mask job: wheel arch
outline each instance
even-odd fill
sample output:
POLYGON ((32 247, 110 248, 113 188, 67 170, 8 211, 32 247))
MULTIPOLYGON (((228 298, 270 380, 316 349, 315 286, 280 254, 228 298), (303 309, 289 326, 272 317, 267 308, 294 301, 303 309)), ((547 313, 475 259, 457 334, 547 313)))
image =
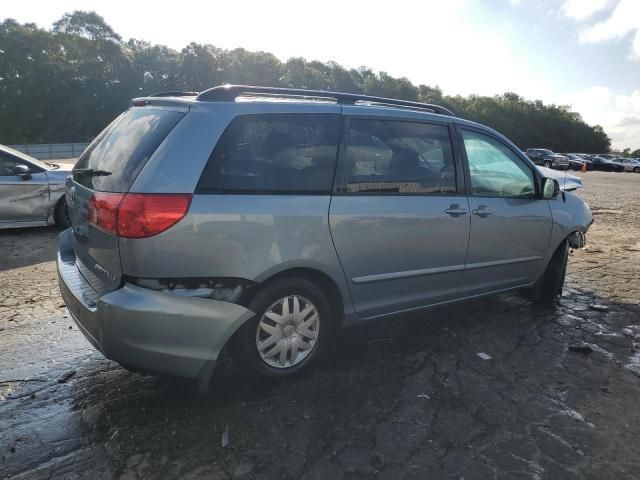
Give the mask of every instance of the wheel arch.
POLYGON ((334 327, 339 328, 343 325, 346 313, 344 296, 337 282, 328 273, 317 268, 306 266, 296 266, 273 273, 260 279, 257 286, 243 298, 241 302, 243 306, 247 306, 258 293, 260 291, 269 285, 283 278, 303 278, 312 282, 322 289, 327 294, 327 298, 332 308, 334 327))
MULTIPOLYGON (((556 253, 564 244, 569 242, 569 238, 577 232, 584 233, 584 229, 580 227, 575 227, 574 229, 570 229, 565 232, 565 235, 560 238, 556 241, 552 241, 549 245, 549 249, 548 254, 544 260, 542 268, 536 280, 533 284, 534 285, 539 281, 547 270, 556 253)), ((570 245, 569 243, 569 248, 574 248, 570 245)))

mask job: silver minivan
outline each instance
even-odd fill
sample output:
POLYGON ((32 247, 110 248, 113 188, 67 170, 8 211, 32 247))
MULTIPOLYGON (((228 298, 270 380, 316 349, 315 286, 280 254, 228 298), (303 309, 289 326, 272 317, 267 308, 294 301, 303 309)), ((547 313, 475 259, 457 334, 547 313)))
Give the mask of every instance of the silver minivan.
POLYGON ((135 99, 129 109, 111 123, 84 152, 65 185, 72 227, 59 236, 58 268, 62 295, 76 323, 95 348, 130 370, 187 377, 207 383, 222 348, 228 345, 239 363, 267 376, 288 376, 308 367, 332 341, 335 330, 373 319, 515 289, 525 289, 537 304, 552 304, 562 291, 569 247, 581 247, 593 217, 587 205, 572 193, 561 191, 557 181, 543 176, 512 142, 490 128, 455 117, 449 110, 435 105, 333 92, 222 85, 197 94, 174 92, 135 99))

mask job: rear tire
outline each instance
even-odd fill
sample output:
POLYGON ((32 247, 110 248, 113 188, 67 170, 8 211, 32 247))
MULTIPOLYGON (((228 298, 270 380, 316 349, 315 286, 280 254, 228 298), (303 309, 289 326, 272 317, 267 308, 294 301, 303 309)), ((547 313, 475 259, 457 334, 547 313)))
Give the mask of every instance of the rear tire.
POLYGON ((316 284, 305 278, 291 277, 280 279, 268 284, 250 301, 248 308, 257 314, 243 325, 236 335, 232 351, 236 363, 254 373, 265 377, 280 378, 293 376, 306 369, 320 357, 326 346, 332 330, 332 310, 325 294, 316 284))
POLYGON ((633 172, 636 173, 640 173, 640 167, 634 167, 633 172))
POLYGON ((57 202, 54 213, 54 218, 56 225, 64 229, 68 229, 71 225, 68 206, 65 195, 57 202))
POLYGON ((562 293, 565 280, 569 249, 568 241, 565 239, 557 249, 551 259, 545 271, 532 290, 530 295, 535 305, 543 307, 550 307, 556 304, 562 293))

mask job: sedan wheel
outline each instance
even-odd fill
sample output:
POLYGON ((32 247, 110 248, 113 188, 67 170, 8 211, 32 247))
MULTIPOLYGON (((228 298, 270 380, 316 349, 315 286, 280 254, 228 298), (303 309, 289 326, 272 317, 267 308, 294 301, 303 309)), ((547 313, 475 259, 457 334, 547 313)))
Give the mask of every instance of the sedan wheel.
POLYGON ((640 167, 634 167, 633 172, 636 173, 640 173, 640 167))
POLYGON ((62 197, 58 202, 57 206, 56 204, 54 215, 56 224, 61 227, 65 229, 70 227, 71 223, 69 213, 69 208, 65 197, 62 197))
POLYGON ((309 299, 298 295, 291 295, 279 299, 270 306, 262 316, 258 324, 256 335, 256 346, 261 359, 268 365, 275 368, 285 368, 297 365, 305 359, 313 350, 316 344, 320 328, 320 316, 317 308, 309 299))

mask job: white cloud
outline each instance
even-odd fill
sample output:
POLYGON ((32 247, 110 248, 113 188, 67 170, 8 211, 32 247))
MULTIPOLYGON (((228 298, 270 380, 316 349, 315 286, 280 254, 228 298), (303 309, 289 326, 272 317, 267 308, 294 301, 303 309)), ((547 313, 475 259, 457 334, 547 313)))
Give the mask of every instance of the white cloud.
POLYGON ((562 6, 562 10, 564 14, 577 20, 582 20, 587 18, 599 11, 603 9, 611 3, 611 0, 566 0, 562 6))
POLYGON ((628 95, 616 94, 606 87, 600 86, 593 86, 572 96, 571 102, 573 109, 581 114, 586 122, 593 125, 597 124, 602 125, 612 140, 612 148, 617 149, 629 148, 634 149, 640 148, 640 90, 634 91, 628 95))
MULTIPOLYGON (((565 15, 582 22, 583 26, 579 33, 579 40, 583 43, 597 43, 622 40, 628 37, 632 38, 630 58, 640 59, 640 0, 564 0, 562 8, 565 15), (604 13, 604 19, 597 21, 589 18, 597 12, 604 13)), ((588 124, 601 124, 612 140, 612 147, 619 150, 628 147, 633 149, 640 148, 640 90, 636 90, 628 95, 619 94, 603 86, 593 86, 571 96, 571 103, 575 111, 580 112, 588 124)))
POLYGON ((580 41, 590 43, 596 43, 613 40, 620 39, 630 34, 634 35, 631 52, 633 57, 640 58, 640 1, 636 0, 620 0, 611 13, 606 19, 582 30, 579 36, 580 41))

